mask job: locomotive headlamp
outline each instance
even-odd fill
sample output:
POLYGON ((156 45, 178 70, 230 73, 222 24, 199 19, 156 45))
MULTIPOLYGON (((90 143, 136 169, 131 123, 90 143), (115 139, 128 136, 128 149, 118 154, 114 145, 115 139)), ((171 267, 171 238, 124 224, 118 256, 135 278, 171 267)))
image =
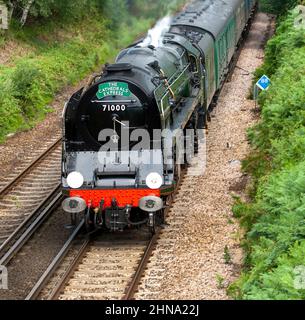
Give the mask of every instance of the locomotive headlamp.
POLYGON ((84 182, 84 178, 82 174, 78 172, 73 172, 69 174, 67 178, 67 183, 69 187, 73 189, 77 189, 81 187, 82 186, 84 182))
POLYGON ((82 198, 76 197, 70 197, 72 198, 68 198, 63 201, 62 206, 63 210, 67 213, 73 214, 75 213, 79 213, 83 212, 86 208, 87 207, 86 203, 82 198))
POLYGON ((146 181, 146 185, 151 189, 156 190, 154 189, 159 189, 162 185, 163 184, 163 180, 160 174, 156 173, 151 173, 147 176, 146 181))
POLYGON ((154 196, 146 196, 148 197, 144 197, 140 200, 139 205, 140 209, 147 212, 156 212, 162 209, 163 207, 163 202, 161 198, 154 196))

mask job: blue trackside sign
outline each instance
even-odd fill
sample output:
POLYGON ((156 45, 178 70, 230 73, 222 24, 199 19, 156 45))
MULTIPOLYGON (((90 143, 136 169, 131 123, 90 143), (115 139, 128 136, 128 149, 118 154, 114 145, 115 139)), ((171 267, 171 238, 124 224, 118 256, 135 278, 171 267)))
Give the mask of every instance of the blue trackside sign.
POLYGON ((268 89, 271 84, 271 80, 265 75, 263 75, 256 84, 260 89, 266 91, 264 90, 268 90, 268 89))

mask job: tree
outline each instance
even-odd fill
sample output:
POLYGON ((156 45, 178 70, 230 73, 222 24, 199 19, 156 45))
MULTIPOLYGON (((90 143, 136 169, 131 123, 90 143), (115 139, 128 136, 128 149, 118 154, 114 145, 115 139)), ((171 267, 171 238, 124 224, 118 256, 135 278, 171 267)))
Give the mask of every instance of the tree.
POLYGON ((295 0, 261 0, 260 2, 263 10, 274 14, 282 14, 286 12, 288 12, 286 11, 293 8, 299 3, 301 3, 301 1, 295 0))
POLYGON ((27 19, 30 9, 34 2, 34 0, 28 0, 24 7, 21 19, 20 21, 22 26, 26 23, 27 19))
POLYGON ((100 5, 104 16, 108 18, 112 27, 116 29, 119 28, 122 23, 126 22, 129 13, 128 9, 129 9, 127 0, 103 0, 100 5))
MULTIPOLYGON (((9 10, 10 14, 9 13, 10 21, 12 17, 17 18, 22 26, 26 23, 31 8, 34 3, 35 0, 4 0, 4 2, 7 6, 9 10)), ((45 0, 46 2, 49 0, 45 0)))
POLYGON ((19 21, 22 26, 38 19, 44 19, 57 17, 61 18, 65 21, 69 18, 78 19, 91 12, 98 12, 108 19, 111 28, 116 29, 122 25, 128 23, 130 16, 139 16, 147 18, 152 17, 159 17, 165 14, 173 8, 176 8, 178 4, 185 3, 186 0, 169 0, 171 1, 157 0, 153 1, 149 0, 3 0, 10 10, 10 16, 19 21))

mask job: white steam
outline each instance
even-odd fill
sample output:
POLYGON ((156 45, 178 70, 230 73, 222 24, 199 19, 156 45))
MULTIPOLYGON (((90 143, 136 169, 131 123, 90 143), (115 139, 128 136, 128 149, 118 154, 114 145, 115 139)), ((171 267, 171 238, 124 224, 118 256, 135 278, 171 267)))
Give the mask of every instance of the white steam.
POLYGON ((158 21, 154 27, 148 31, 148 35, 140 45, 142 47, 146 47, 150 45, 153 45, 154 47, 158 47, 162 45, 162 39, 165 33, 169 31, 172 19, 172 17, 171 16, 167 16, 158 21))

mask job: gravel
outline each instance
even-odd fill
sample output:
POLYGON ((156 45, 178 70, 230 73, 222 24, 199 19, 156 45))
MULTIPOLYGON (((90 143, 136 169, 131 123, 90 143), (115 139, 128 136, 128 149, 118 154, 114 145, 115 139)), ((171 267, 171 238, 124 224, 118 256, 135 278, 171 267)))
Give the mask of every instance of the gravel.
POLYGON ((57 209, 48 220, 35 234, 10 262, 8 265, 8 290, 0 290, 0 300, 24 300, 44 272, 67 240, 71 231, 66 229, 64 226, 70 223, 70 217, 63 213, 62 209, 57 209))
POLYGON ((0 64, 3 65, 11 65, 13 61, 16 57, 22 57, 28 55, 30 51, 29 48, 22 43, 22 44, 15 41, 7 40, 4 45, 1 46, 0 55, 0 64))
POLYGON ((254 102, 247 99, 252 82, 252 73, 261 65, 264 54, 263 46, 270 32, 271 17, 261 13, 256 16, 248 38, 242 51, 231 81, 225 84, 211 122, 207 139, 207 168, 204 176, 199 177, 187 176, 183 184, 169 216, 169 226, 165 228, 142 282, 136 299, 166 299, 225 300, 229 299, 226 292, 226 287, 240 275, 243 257, 243 252, 240 246, 242 231, 232 214, 233 194, 242 195, 248 179, 241 171, 241 160, 245 158, 249 151, 249 145, 246 134, 247 129, 255 124, 258 118, 254 111, 254 102), (249 76, 245 70, 249 71, 249 76))

